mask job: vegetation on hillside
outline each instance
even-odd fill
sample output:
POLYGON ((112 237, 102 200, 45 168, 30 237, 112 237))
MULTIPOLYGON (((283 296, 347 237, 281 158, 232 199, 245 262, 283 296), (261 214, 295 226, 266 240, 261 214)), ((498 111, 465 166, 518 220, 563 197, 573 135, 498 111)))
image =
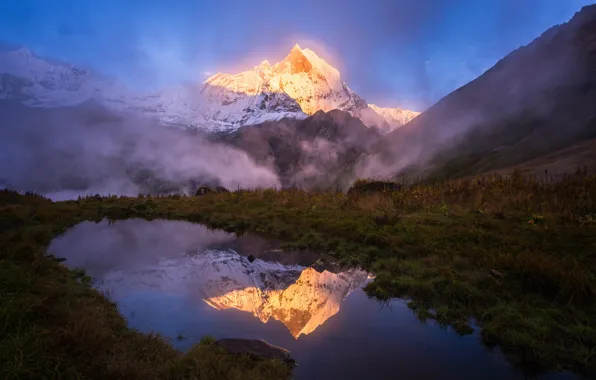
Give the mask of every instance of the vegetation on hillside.
POLYGON ((272 378, 287 376, 280 363, 262 362, 254 369, 245 357, 240 362, 208 346, 200 346, 185 355, 176 352, 159 337, 147 337, 126 328, 114 305, 89 288, 85 277, 43 257, 44 249, 52 238, 79 221, 140 217, 190 220, 235 233, 252 232, 286 241, 284 249, 307 248, 333 253, 343 263, 362 266, 374 272, 377 278, 365 288, 368 294, 379 298, 404 297, 420 319, 433 319, 462 333, 469 333, 471 320, 481 327, 483 340, 489 345, 498 344, 513 363, 545 369, 568 369, 596 375, 596 177, 577 175, 558 182, 537 181, 517 175, 411 186, 375 192, 305 192, 297 190, 269 190, 211 193, 198 197, 90 197, 68 202, 53 203, 39 196, 0 192, 0 337, 0 361, 5 364, 0 377, 56 377, 62 373, 83 378, 188 378, 191 373, 200 378, 236 378, 245 372, 245 378, 272 378))

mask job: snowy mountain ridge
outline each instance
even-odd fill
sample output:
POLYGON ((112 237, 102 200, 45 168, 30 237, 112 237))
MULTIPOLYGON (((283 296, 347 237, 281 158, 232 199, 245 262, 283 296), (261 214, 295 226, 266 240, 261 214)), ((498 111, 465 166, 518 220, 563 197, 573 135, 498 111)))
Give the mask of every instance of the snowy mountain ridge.
POLYGON ((42 107, 70 106, 94 99, 115 110, 138 112, 157 119, 163 124, 198 128, 211 132, 231 132, 243 126, 287 118, 302 119, 320 110, 327 111, 339 109, 358 117, 369 127, 375 126, 384 131, 390 131, 404 124, 419 114, 396 108, 382 108, 368 104, 356 94, 342 81, 340 72, 308 49, 301 49, 297 44, 284 60, 271 66, 267 60, 249 70, 234 75, 219 73, 209 78, 203 83, 170 86, 162 90, 143 93, 129 88, 118 80, 107 78, 81 67, 52 61, 37 56, 25 48, 0 51, 0 99, 15 99, 29 106, 42 107))

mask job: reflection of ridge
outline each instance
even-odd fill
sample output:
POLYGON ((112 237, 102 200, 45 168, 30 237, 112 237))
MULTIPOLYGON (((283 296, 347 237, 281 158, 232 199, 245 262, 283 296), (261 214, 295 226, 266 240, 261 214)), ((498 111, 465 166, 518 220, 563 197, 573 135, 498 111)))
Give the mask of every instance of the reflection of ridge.
POLYGON ((338 312, 342 301, 354 290, 363 285, 369 275, 361 270, 353 269, 337 274, 326 271, 319 273, 315 269, 296 265, 284 265, 277 263, 267 262, 257 259, 251 263, 246 258, 233 251, 207 250, 202 254, 174 259, 162 260, 159 264, 136 271, 115 271, 104 277, 102 288, 109 289, 115 299, 124 298, 132 291, 151 289, 167 293, 190 296, 195 299, 200 298, 216 310, 235 309, 251 313, 265 324, 271 317, 283 323, 296 339, 302 334, 309 334, 338 312))

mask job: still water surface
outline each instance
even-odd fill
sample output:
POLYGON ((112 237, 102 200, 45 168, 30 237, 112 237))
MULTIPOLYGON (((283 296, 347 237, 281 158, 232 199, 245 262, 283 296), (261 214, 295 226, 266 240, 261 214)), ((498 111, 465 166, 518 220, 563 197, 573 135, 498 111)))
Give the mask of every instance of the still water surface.
MULTIPOLYGON (((53 241, 47 252, 68 259, 65 263, 71 267, 84 268, 94 279, 94 285, 116 302, 131 327, 147 332, 155 331, 172 339, 172 344, 182 350, 187 349, 205 335, 221 338, 258 338, 288 349, 299 364, 294 373, 296 379, 523 379, 528 377, 512 368, 497 350, 490 352, 481 344, 478 335, 462 336, 434 325, 419 322, 408 309, 404 301, 397 299, 384 304, 367 297, 362 288, 372 277, 360 269, 318 268, 309 267, 319 256, 313 253, 282 253, 274 243, 250 236, 237 237, 222 231, 209 230, 201 225, 174 221, 150 221, 131 219, 110 224, 106 221, 81 223, 53 241), (256 258, 252 263, 248 258, 250 254, 256 258)), ((546 379, 574 379, 567 373, 540 377, 546 379)))

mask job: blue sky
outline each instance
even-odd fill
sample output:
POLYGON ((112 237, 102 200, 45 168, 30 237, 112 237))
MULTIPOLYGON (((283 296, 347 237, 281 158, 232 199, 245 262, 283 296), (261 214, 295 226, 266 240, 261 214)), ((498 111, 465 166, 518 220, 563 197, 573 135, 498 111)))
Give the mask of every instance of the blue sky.
POLYGON ((159 87, 188 80, 203 80, 207 73, 221 71, 232 72, 252 67, 264 59, 275 62, 283 58, 295 43, 312 49, 339 69, 348 85, 367 100, 383 106, 400 106, 421 110, 482 73, 511 51, 530 42, 551 26, 567 21, 584 5, 592 4, 593 0, 354 0, 335 1, 315 0, 244 0, 240 1, 164 0, 0 0, 0 41, 12 44, 24 44, 39 54, 87 66, 105 74, 117 76, 136 87, 159 87))

